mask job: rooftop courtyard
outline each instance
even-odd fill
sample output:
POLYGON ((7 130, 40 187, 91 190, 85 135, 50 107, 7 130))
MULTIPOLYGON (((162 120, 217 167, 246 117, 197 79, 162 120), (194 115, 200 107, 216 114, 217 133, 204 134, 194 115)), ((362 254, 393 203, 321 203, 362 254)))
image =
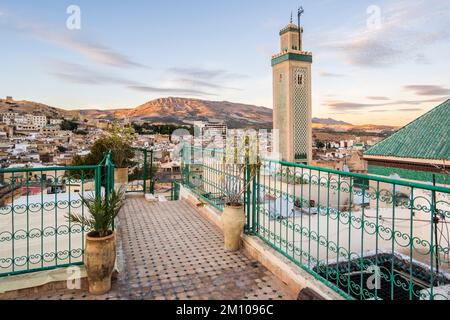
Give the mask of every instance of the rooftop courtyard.
POLYGON ((219 229, 200 215, 196 207, 184 200, 149 203, 141 196, 129 196, 119 216, 117 228, 118 252, 117 266, 119 270, 111 291, 104 295, 97 296, 89 295, 85 283, 81 289, 69 290, 64 288, 53 290, 41 290, 37 292, 21 291, 9 297, 17 299, 131 299, 264 299, 295 299, 296 295, 288 287, 257 261, 246 256, 243 251, 227 252, 223 249, 223 236, 219 229))

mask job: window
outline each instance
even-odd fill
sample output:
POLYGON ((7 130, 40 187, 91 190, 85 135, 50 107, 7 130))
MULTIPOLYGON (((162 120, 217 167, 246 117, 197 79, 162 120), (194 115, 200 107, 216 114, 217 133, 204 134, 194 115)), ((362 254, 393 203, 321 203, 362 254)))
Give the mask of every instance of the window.
POLYGON ((297 85, 303 85, 303 75, 301 74, 297 74, 297 85))
POLYGON ((282 82, 283 74, 280 73, 279 78, 279 82, 282 82))

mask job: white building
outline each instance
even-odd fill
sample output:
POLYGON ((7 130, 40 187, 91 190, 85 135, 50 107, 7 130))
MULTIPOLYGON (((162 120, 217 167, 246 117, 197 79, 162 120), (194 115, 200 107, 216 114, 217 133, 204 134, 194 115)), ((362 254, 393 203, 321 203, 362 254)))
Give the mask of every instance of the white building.
POLYGON ((61 124, 63 120, 61 119, 49 119, 50 126, 51 125, 59 125, 61 124))
POLYGON ((18 116, 18 113, 14 112, 4 112, 6 113, 1 113, 0 116, 2 122, 9 125, 10 124, 14 123, 16 116, 18 116))
POLYGON ((226 142, 227 132, 227 126, 224 122, 220 121, 202 122, 204 121, 194 121, 194 131, 196 137, 201 137, 203 141, 208 143, 213 142, 219 146, 220 144, 224 144, 226 142))
POLYGON ((33 115, 32 118, 31 123, 40 128, 42 128, 46 126, 47 124, 47 117, 44 115, 33 115))

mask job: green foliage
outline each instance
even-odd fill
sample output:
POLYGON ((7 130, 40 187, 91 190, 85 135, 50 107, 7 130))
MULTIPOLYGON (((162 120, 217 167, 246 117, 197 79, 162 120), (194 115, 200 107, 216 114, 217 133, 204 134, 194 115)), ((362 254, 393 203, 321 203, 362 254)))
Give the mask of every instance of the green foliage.
POLYGON ((88 131, 79 129, 78 129, 73 132, 80 135, 87 135, 88 133, 88 131))
POLYGON ((77 130, 78 126, 78 124, 76 120, 74 119, 70 120, 64 119, 60 125, 60 129, 62 130, 73 131, 77 130))
POLYGON ((315 143, 316 147, 319 148, 323 148, 325 147, 325 143, 319 140, 316 140, 315 143))
MULTIPOLYGON (((144 168, 135 168, 129 176, 129 179, 130 181, 142 179, 144 171, 144 168)), ((155 178, 155 177, 159 170, 159 165, 153 164, 150 168, 150 164, 147 164, 147 178, 149 178, 151 174, 154 180, 155 178)))
POLYGON ((90 215, 83 215, 70 213, 66 218, 73 223, 78 223, 88 227, 95 232, 95 235, 99 237, 104 237, 110 234, 114 220, 117 216, 120 210, 124 206, 125 192, 121 189, 117 191, 115 190, 104 196, 99 195, 95 196, 93 195, 86 197, 80 195, 83 204, 88 208, 90 215))
POLYGON ((224 184, 224 189, 225 203, 228 205, 243 205, 243 195, 248 189, 253 180, 258 175, 261 163, 256 135, 246 134, 238 139, 242 139, 239 144, 236 140, 236 144, 227 144, 223 157, 223 164, 226 169, 224 171, 226 172, 221 178, 224 184), (244 163, 240 163, 242 158, 244 163))
POLYGON ((168 135, 172 134, 174 130, 180 129, 184 129, 188 131, 192 135, 194 134, 194 130, 193 126, 183 126, 170 124, 152 125, 146 122, 142 124, 135 123, 131 123, 136 133, 141 134, 149 133, 160 134, 168 135))
POLYGON ((123 168, 131 164, 131 160, 134 156, 134 151, 131 149, 132 143, 136 136, 134 129, 129 126, 122 126, 117 123, 113 123, 112 127, 107 132, 94 142, 89 154, 84 157, 74 156, 72 163, 74 165, 95 165, 101 162, 108 151, 112 150, 112 160, 116 168, 123 168))

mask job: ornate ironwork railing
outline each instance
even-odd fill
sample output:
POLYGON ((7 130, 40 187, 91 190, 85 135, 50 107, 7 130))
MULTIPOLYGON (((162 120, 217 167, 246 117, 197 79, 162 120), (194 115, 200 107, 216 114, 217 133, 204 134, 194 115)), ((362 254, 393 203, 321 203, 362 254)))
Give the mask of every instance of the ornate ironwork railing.
MULTIPOLYGON (((257 175, 253 178, 243 197, 247 216, 246 232, 257 236, 334 290, 349 299, 420 300, 450 299, 450 247, 449 243, 450 197, 450 188, 362 174, 352 173, 280 161, 264 159, 259 161, 257 175)), ((247 181, 249 169, 237 176, 231 165, 225 163, 220 151, 188 147, 182 151, 182 166, 183 184, 217 209, 222 210, 225 193, 225 184, 229 179, 247 181)))
POLYGON ((111 154, 107 153, 102 161, 97 165, 55 167, 0 169, 0 277, 78 264, 82 264, 85 243, 84 234, 89 231, 87 226, 69 221, 67 217, 69 213, 77 213, 83 216, 90 214, 82 201, 80 196, 98 195, 110 192, 114 187, 114 166, 111 159, 111 154))

